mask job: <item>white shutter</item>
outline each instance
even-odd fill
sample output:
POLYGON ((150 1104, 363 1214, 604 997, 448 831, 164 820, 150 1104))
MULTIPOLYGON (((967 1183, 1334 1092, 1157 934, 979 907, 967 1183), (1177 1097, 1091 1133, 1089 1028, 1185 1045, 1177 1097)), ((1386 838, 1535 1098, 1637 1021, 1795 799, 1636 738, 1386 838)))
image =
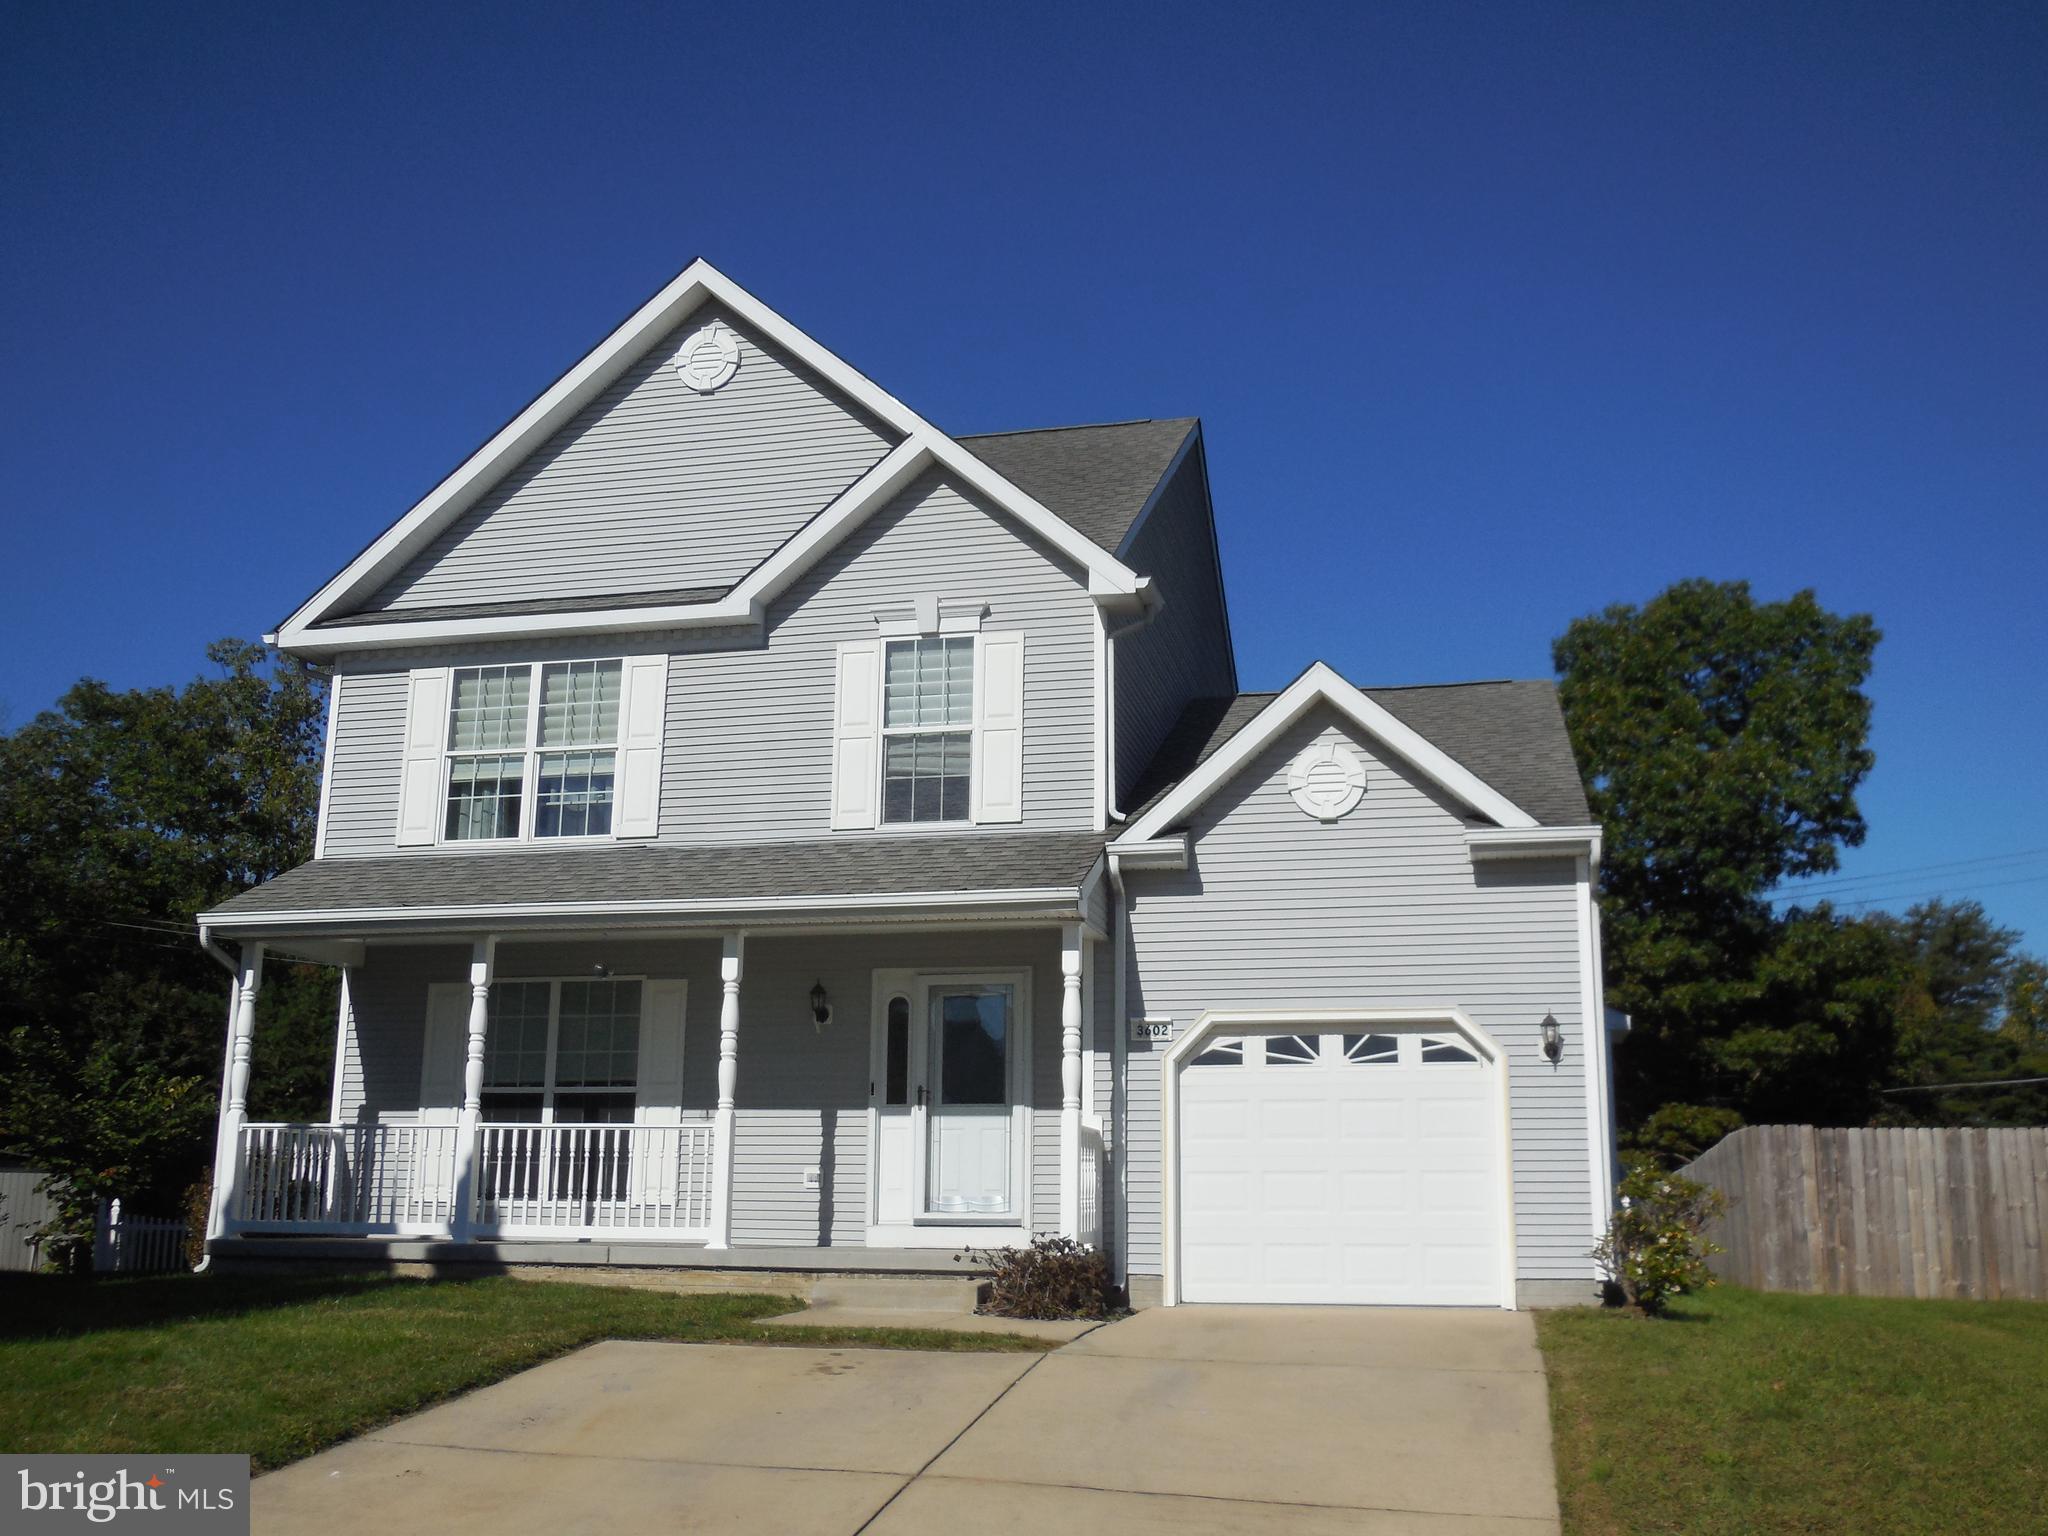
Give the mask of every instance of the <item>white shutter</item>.
POLYGON ((640 1124, 676 1124, 680 1118, 687 983, 679 980, 651 980, 644 984, 639 1039, 635 1120, 640 1124))
POLYGON ((423 1123, 454 1124, 458 1120, 464 1097, 470 987, 462 983, 434 983, 428 989, 418 1120, 423 1123))
POLYGON ((443 742, 447 728, 449 675, 445 668, 416 669, 410 673, 396 837, 399 846, 434 844, 441 808, 443 742))
POLYGON ((1023 676, 1025 636, 1021 633, 983 634, 979 637, 974 697, 976 722, 972 790, 972 819, 977 823, 1017 822, 1022 820, 1023 676))
POLYGON ((633 1199, 667 1206, 676 1197, 683 1136, 680 1111, 687 984, 681 980, 653 980, 644 984, 640 1027, 635 1124, 658 1128, 641 1135, 633 1165, 633 1199))
POLYGON ((654 837, 658 831, 669 656, 665 654, 625 658, 622 665, 621 728, 614 827, 615 835, 622 838, 654 837))
POLYGON ((833 829, 869 829, 877 825, 879 778, 878 752, 881 698, 881 646, 879 641, 845 643, 838 647, 833 747, 832 825, 833 829))

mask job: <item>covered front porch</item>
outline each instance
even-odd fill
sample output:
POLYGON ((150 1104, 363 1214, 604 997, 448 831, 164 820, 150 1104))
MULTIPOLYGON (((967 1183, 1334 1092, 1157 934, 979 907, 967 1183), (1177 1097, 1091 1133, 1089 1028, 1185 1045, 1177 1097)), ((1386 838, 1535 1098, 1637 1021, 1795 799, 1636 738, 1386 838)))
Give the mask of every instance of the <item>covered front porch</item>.
POLYGON ((969 914, 747 928, 446 931, 270 932, 240 934, 210 1236, 211 1251, 245 1256, 438 1262, 672 1264, 787 1269, 939 1269, 962 1247, 996 1247, 1055 1232, 1102 1244, 1105 1146, 1108 987, 1095 975, 1109 948, 1077 909, 1071 921, 1002 921, 969 914), (265 953, 312 956, 343 967, 329 1116, 317 1124, 257 1123, 245 1114, 265 953))

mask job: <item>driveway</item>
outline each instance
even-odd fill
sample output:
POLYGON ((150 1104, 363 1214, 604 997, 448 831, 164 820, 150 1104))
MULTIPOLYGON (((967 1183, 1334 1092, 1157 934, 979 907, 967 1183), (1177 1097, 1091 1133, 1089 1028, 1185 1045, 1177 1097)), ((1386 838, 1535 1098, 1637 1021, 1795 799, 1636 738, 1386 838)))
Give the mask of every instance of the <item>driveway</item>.
POLYGON ((1043 1356, 642 1343, 595 1345, 257 1480, 252 1497, 257 1533, 673 1531, 743 1531, 809 1536, 1075 1532, 1409 1536, 1553 1536, 1559 1529, 1542 1367, 1528 1315, 1473 1311, 1187 1307, 1146 1311, 1043 1356))

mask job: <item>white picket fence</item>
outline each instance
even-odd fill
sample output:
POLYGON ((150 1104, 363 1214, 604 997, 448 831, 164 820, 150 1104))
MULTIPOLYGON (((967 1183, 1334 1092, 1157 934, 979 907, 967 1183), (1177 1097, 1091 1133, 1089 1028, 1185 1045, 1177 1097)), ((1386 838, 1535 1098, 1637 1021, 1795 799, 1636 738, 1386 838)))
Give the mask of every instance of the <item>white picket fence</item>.
POLYGON ((119 1199, 102 1203, 96 1219, 92 1266, 97 1273, 144 1274, 176 1272, 189 1266, 185 1251, 189 1231, 185 1221, 124 1214, 119 1199))

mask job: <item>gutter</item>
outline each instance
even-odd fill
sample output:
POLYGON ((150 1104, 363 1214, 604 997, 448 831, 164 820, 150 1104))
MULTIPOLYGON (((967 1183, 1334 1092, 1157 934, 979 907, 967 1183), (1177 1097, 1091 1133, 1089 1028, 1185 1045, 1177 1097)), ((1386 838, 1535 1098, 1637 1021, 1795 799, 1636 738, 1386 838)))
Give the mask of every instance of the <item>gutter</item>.
POLYGON ((1129 1271, 1128 1188, 1128 999, 1127 976, 1129 901, 1121 867, 1121 854, 1107 849, 1108 877, 1116 898, 1113 1025, 1110 1123, 1118 1129, 1113 1143, 1117 1213, 1117 1283, 1128 1294, 1129 1271))

